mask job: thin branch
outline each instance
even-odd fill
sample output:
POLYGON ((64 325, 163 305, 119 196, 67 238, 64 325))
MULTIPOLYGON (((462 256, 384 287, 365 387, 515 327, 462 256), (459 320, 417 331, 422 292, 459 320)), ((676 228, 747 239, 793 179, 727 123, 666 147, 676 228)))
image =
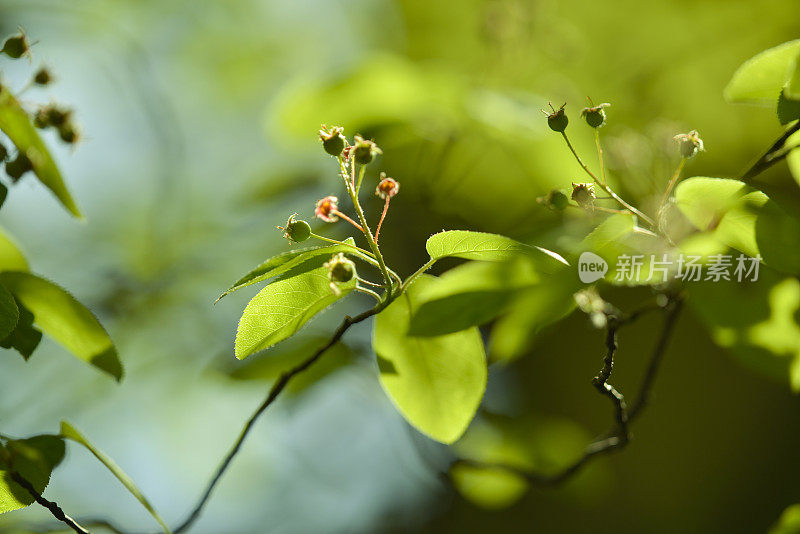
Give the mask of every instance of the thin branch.
POLYGON ((273 385, 265 399, 251 416, 243 428, 238 438, 215 473, 203 494, 184 522, 173 530, 173 534, 179 534, 186 531, 199 517, 204 507, 208 501, 215 487, 241 448, 256 421, 277 398, 294 376, 303 372, 316 362, 325 352, 339 341, 350 327, 363 321, 375 315, 384 309, 393 300, 392 296, 388 295, 386 299, 374 307, 354 317, 346 316, 330 339, 311 356, 293 368, 281 375, 277 382, 273 385))
POLYGON ((767 169, 785 158, 789 151, 782 150, 786 142, 792 135, 800 130, 800 121, 797 121, 782 134, 750 167, 741 174, 740 180, 747 181, 753 178, 767 169))
POLYGON ((376 243, 378 242, 380 231, 383 223, 387 214, 391 198, 391 197, 387 195, 382 213, 378 224, 376 228, 375 239, 376 243))
POLYGON ((613 370, 613 358, 617 349, 617 330, 653 307, 647 307, 619 319, 610 318, 606 339, 607 352, 600 373, 593 379, 593 383, 599 391, 610 398, 615 408, 615 426, 606 436, 591 443, 585 448, 582 456, 565 468, 554 474, 546 474, 527 471, 512 465, 500 463, 489 463, 471 459, 458 458, 453 465, 466 465, 481 468, 500 468, 520 475, 533 485, 546 486, 558 485, 575 475, 594 458, 620 450, 630 442, 629 425, 647 404, 666 350, 682 306, 682 298, 676 295, 666 306, 663 326, 635 401, 629 412, 626 408, 624 398, 616 389, 607 382, 613 370))
POLYGON ((63 511, 57 503, 48 500, 39 493, 28 480, 23 477, 16 471, 12 471, 11 476, 12 480, 25 489, 35 500, 39 504, 49 510, 54 517, 68 526, 76 532, 83 534, 89 534, 89 531, 80 525, 63 511))

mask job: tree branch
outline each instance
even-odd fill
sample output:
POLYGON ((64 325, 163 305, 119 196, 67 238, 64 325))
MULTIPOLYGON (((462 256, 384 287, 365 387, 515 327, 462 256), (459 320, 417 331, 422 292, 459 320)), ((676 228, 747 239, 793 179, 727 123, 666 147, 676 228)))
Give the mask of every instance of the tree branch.
POLYGON ((83 534, 89 534, 89 531, 84 528, 64 512, 57 503, 48 500, 41 495, 34 487, 31 483, 16 471, 11 471, 11 476, 12 480, 25 489, 35 500, 39 504, 49 510, 54 517, 68 526, 76 532, 83 534))
POLYGON ((196 521, 210 497, 215 487, 240 449, 256 421, 277 398, 293 377, 303 372, 317 361, 325 352, 339 341, 350 327, 363 321, 375 315, 381 311, 392 301, 393 297, 387 293, 387 298, 373 308, 353 317, 346 316, 330 339, 311 356, 293 368, 281 375, 277 382, 273 385, 265 399, 251 416, 243 428, 238 438, 218 468, 200 499, 188 516, 185 521, 173 530, 173 534, 180 534, 184 532, 196 521))
POLYGON ((800 121, 796 121, 793 125, 786 130, 748 169, 741 174, 740 179, 745 182, 753 178, 767 169, 785 158, 789 151, 783 150, 785 144, 789 137, 800 130, 800 121))
POLYGON ((630 442, 629 425, 647 404, 666 350, 682 306, 682 297, 676 296, 671 299, 665 307, 665 314, 663 326, 632 409, 628 412, 624 398, 608 381, 613 370, 613 359, 617 349, 617 331, 622 326, 628 324, 643 312, 635 312, 622 319, 609 314, 606 338, 606 353, 602 369, 592 381, 599 392, 611 399, 614 406, 615 427, 604 437, 591 443, 585 448, 582 456, 562 470, 554 474, 545 474, 527 471, 508 464, 483 462, 478 460, 459 458, 452 465, 467 465, 480 468, 499 468, 521 475, 531 484, 542 486, 553 486, 562 483, 577 473, 595 457, 623 449, 630 442))

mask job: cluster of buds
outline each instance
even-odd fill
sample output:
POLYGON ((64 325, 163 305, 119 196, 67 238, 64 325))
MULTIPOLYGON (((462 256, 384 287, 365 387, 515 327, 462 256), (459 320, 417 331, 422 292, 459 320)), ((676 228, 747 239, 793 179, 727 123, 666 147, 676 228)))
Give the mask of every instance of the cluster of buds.
POLYGON ((693 130, 688 133, 675 135, 674 139, 679 143, 679 147, 682 157, 687 159, 695 156, 698 152, 705 151, 704 145, 702 139, 700 138, 697 130, 693 130))
POLYGON ((39 108, 35 113, 33 118, 33 122, 36 127, 42 129, 52 127, 56 129, 61 140, 69 144, 75 144, 79 139, 79 130, 73 120, 72 114, 72 110, 61 108, 53 103, 39 108))
POLYGON ((579 205, 582 208, 589 210, 593 209, 596 197, 596 195, 593 183, 576 183, 572 182, 572 190, 571 199, 579 205))

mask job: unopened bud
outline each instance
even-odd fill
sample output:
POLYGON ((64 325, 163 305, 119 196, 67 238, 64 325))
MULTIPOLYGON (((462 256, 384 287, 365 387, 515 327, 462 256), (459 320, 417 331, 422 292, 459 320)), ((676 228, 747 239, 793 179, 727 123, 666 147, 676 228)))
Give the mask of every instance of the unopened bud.
POLYGON ((5 164, 5 169, 6 173, 11 178, 13 182, 17 182, 26 172, 33 170, 33 166, 31 161, 23 152, 19 152, 15 159, 7 161, 5 164))
POLYGON ((353 157, 356 162, 362 165, 366 165, 372 162, 376 155, 382 154, 381 150, 373 141, 364 139, 359 136, 354 136, 355 143, 352 152, 353 157))
POLYGON ((588 107, 582 110, 581 114, 585 119, 588 125, 594 128, 600 128, 605 124, 606 118, 606 113, 604 109, 612 104, 607 103, 603 103, 596 106, 588 107))
POLYGON ((356 276, 356 268, 354 263, 342 253, 335 255, 327 262, 323 265, 328 269, 328 275, 331 282, 331 289, 339 295, 340 291, 337 285, 349 282, 356 276))
POLYGON ((549 104, 552 112, 548 114, 545 110, 547 117, 547 123, 551 130, 558 132, 564 132, 567 127, 569 121, 565 111, 566 102, 559 109, 555 109, 552 104, 549 104))
POLYGON ((563 211, 569 205, 569 197, 560 190, 554 189, 545 196, 537 199, 538 202, 551 209, 558 211, 563 211))
POLYGON ((673 137, 679 143, 679 147, 682 157, 687 158, 687 159, 695 156, 699 151, 705 151, 703 142, 697 130, 693 130, 686 134, 679 134, 673 137))
POLYGON ((41 67, 35 74, 33 80, 35 84, 42 86, 49 85, 53 81, 53 77, 49 71, 46 67, 41 67))
POLYGON ((338 198, 334 196, 327 196, 317 202, 315 209, 315 216, 320 219, 326 222, 334 222, 338 220, 336 213, 338 210, 338 198))
POLYGON ((284 231, 283 237, 293 242, 302 242, 308 240, 311 234, 311 227, 305 220, 296 220, 297 212, 289 217, 285 227, 277 227, 284 231))
POLYGON ((589 209, 594 207, 594 203, 596 196, 593 183, 572 183, 573 190, 570 198, 577 203, 581 207, 585 209, 589 209))
POLYGON ((18 34, 8 38, 4 43, 3 47, 0 51, 1 52, 14 59, 18 59, 29 52, 30 46, 25 34, 20 30, 18 34))
POLYGON ((386 176, 386 174, 382 172, 380 175, 381 179, 376 189, 376 195, 383 199, 391 198, 399 192, 400 184, 392 178, 386 176))
POLYGON ((333 156, 340 156, 342 153, 347 143, 345 138, 342 134, 343 128, 336 126, 328 128, 323 125, 319 132, 319 135, 326 153, 333 156))

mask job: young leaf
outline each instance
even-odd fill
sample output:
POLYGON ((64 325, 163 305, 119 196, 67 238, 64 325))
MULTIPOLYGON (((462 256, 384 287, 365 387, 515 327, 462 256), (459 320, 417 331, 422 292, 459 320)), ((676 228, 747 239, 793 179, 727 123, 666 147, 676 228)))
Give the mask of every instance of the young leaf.
MULTIPOLYGON (((321 256, 331 256, 340 252, 353 252, 353 246, 337 245, 331 245, 293 250, 282 253, 269 259, 249 272, 236 282, 217 299, 218 301, 227 295, 240 289, 280 275, 293 269, 296 274, 302 274, 303 270, 296 268, 313 258, 321 256)), ((310 263, 306 264, 307 271, 319 266, 315 264, 310 263)), ((355 243, 352 236, 343 241, 351 245, 355 243)))
POLYGON ((78 358, 89 363, 112 376, 119 382, 122 378, 123 370, 115 348, 107 333, 91 312, 61 287, 30 273, 18 272, 2 272, 0 276, 0 282, 33 314, 36 324, 47 334, 78 358))
POLYGON ((376 317, 373 338, 373 346, 377 356, 381 383, 387 394, 407 421, 421 432, 442 443, 452 443, 461 436, 473 418, 484 394, 487 377, 487 366, 482 339, 476 327, 444 336, 420 338, 406 336, 411 316, 416 309, 418 296, 433 281, 433 277, 423 275, 410 285, 405 293, 376 317))
POLYGON ((13 330, 4 338, 0 342, 0 347, 8 349, 15 349, 25 360, 29 359, 32 354, 40 342, 42 337, 41 331, 33 327, 34 318, 32 313, 19 302, 15 300, 15 304, 18 308, 19 316, 18 320, 13 330))
POLYGON ((0 514, 26 507, 34 502, 33 496, 24 488, 15 482, 12 478, 12 473, 16 472, 29 482, 40 495, 48 485, 51 473, 55 467, 59 465, 63 459, 65 452, 64 442, 60 437, 51 435, 40 435, 29 438, 17 440, 9 440, 5 447, 0 443, 0 514))
POLYGON ((456 257, 473 260, 496 261, 504 261, 518 255, 522 252, 530 251, 532 247, 501 235, 479 232, 457 230, 453 231, 444 231, 433 235, 426 241, 426 248, 431 258, 435 260, 447 257, 456 257))
POLYGON ((306 272, 301 265, 287 272, 278 280, 264 287, 247 305, 239 322, 235 344, 235 357, 242 359, 256 352, 268 348, 293 335, 317 314, 346 295, 355 288, 355 278, 348 282, 339 285, 339 294, 335 293, 330 286, 327 267, 321 266, 306 272))
POLYGON ((15 328, 20 317, 20 313, 13 296, 1 283, 0 285, 0 340, 5 339, 15 328))
POLYGON ((4 229, 0 228, 0 271, 29 271, 27 262, 25 258, 14 241, 9 236, 4 229))
POLYGON ((772 106, 780 92, 791 76, 800 52, 800 40, 794 40, 764 51, 745 62, 734 74, 724 91, 724 96, 727 101, 735 103, 748 103, 772 106))
POLYGON ((76 428, 66 421, 62 421, 60 434, 64 438, 69 439, 83 446, 91 452, 124 486, 144 507, 160 525, 165 533, 169 534, 170 530, 163 520, 148 501, 129 476, 117 466, 111 458, 91 444, 76 428))
POLYGON ((50 189, 61 202, 75 217, 82 218, 81 214, 65 184, 59 170, 47 148, 41 139, 27 114, 7 88, 0 86, 0 128, 11 140, 19 151, 27 155, 33 166, 33 170, 40 182, 50 189))
POLYGON ((411 320, 408 336, 438 336, 460 331, 473 326, 478 326, 491 320, 503 311, 516 293, 539 282, 540 277, 532 263, 521 258, 517 261, 509 262, 469 262, 447 271, 439 278, 434 279, 418 294, 417 301, 418 307, 411 320))

